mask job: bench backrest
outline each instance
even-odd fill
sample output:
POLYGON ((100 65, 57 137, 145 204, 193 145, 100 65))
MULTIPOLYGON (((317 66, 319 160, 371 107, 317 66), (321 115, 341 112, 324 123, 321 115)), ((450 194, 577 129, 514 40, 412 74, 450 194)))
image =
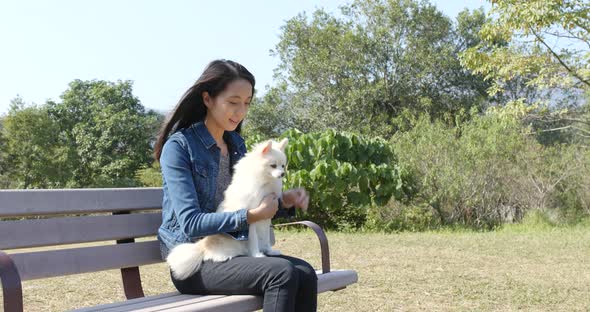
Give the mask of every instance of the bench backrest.
POLYGON ((0 246, 0 250, 6 251, 14 262, 22 280, 26 280, 113 269, 126 268, 161 262, 158 240, 134 242, 134 238, 155 236, 161 221, 162 188, 122 188, 120 189, 78 189, 56 190, 0 190, 0 246), (19 252, 18 248, 39 247, 103 241, 107 243, 89 247, 75 247, 55 250, 19 252))

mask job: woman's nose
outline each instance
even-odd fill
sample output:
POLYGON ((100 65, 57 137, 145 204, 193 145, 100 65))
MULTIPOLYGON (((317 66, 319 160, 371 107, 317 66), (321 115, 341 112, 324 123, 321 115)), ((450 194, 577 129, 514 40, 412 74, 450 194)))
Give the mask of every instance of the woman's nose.
POLYGON ((248 106, 245 104, 241 104, 243 105, 239 105, 237 112, 238 115, 243 118, 246 114, 248 110, 248 106))

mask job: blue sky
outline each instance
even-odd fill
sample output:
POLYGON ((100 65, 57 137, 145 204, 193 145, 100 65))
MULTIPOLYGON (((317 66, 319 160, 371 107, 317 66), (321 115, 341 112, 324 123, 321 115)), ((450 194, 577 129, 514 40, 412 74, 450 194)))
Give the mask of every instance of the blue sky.
MULTIPOLYGON (((67 84, 74 79, 134 80, 134 93, 146 107, 164 111, 170 110, 184 91, 196 80, 208 62, 217 58, 234 59, 246 66, 257 78, 257 88, 261 93, 272 81, 273 70, 278 64, 278 59, 269 54, 278 42, 281 27, 285 21, 303 11, 310 13, 321 7, 330 12, 338 12, 338 7, 349 2, 333 0, 261 1, 149 1, 129 0, 75 1, 55 0, 51 1, 3 0, 0 5, 0 116, 7 112, 10 100, 20 95, 26 103, 42 104, 48 99, 59 101, 60 94, 67 89, 67 84)), ((434 0, 435 4, 447 15, 454 18, 465 6, 471 9, 483 6, 489 10, 489 3, 482 0, 434 0)))

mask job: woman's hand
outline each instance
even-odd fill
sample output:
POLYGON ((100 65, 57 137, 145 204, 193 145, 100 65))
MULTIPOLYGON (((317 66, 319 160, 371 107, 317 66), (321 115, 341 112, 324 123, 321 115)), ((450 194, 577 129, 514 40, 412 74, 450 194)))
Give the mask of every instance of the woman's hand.
POLYGON ((283 205, 285 208, 289 208, 293 207, 302 209, 303 211, 307 210, 309 203, 309 196, 306 191, 302 188, 297 188, 295 189, 287 190, 283 192, 282 199, 283 205))
POLYGON ((271 193, 263 198, 259 206, 253 209, 248 210, 247 215, 247 220, 248 224, 251 224, 261 220, 267 219, 271 219, 276 213, 278 209, 278 198, 275 193, 271 193))

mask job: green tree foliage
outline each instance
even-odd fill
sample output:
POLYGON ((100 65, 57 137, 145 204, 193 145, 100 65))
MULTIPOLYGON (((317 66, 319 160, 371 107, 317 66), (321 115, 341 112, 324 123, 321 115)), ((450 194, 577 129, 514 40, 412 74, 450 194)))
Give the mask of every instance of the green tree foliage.
POLYGON ((480 77, 473 75, 461 67, 457 54, 478 43, 477 31, 485 21, 485 16, 481 10, 462 12, 455 23, 427 2, 400 0, 394 1, 373 0, 369 1, 356 1, 349 5, 342 7, 341 14, 335 16, 318 9, 309 17, 305 14, 301 14, 287 21, 283 27, 280 41, 274 50, 281 62, 277 71, 277 83, 261 101, 264 113, 274 110, 280 117, 278 121, 306 132, 330 128, 368 134, 391 135, 396 129, 392 121, 405 107, 415 114, 426 113, 434 117, 452 116, 456 112, 482 104, 487 86, 480 77))
POLYGON ((527 1, 505 0, 493 0, 492 4, 491 17, 483 26, 480 32, 481 42, 465 51, 461 56, 462 63, 476 74, 482 74, 492 84, 488 91, 491 95, 498 95, 505 100, 501 103, 518 101, 530 104, 543 104, 547 108, 532 112, 524 121, 533 125, 539 136, 540 141, 546 144, 557 144, 565 142, 582 141, 587 144, 590 131, 590 121, 584 113, 587 109, 583 107, 584 100, 583 96, 590 88, 590 2, 581 0, 535 0, 527 1))
POLYGON ((245 136, 277 137, 287 130, 295 127, 294 121, 296 117, 293 109, 290 105, 291 101, 284 97, 286 93, 284 89, 280 87, 276 87, 268 89, 263 98, 257 97, 252 101, 245 124, 243 129, 245 136))
POLYGON ((116 186, 133 185, 135 172, 150 160, 150 143, 153 138, 154 125, 157 119, 156 114, 152 112, 146 113, 140 102, 132 93, 132 83, 128 81, 114 83, 105 81, 83 81, 77 80, 70 83, 69 88, 61 96, 62 102, 58 103, 52 102, 48 103, 49 110, 54 118, 59 121, 60 129, 60 145, 70 147, 67 156, 67 163, 71 172, 70 186, 80 187, 97 186, 116 186))
POLYGON ((10 183, 9 179, 7 175, 8 168, 7 157, 7 145, 6 141, 4 137, 3 125, 4 121, 3 122, 4 117, 0 116, 0 189, 6 188, 10 188, 10 183))
POLYGON ((588 65, 590 60, 590 2, 581 0, 531 0, 527 1, 509 0, 494 0, 491 13, 495 18, 490 20, 482 27, 480 35, 483 41, 467 50, 462 56, 463 63, 475 72, 485 75, 493 84, 489 91, 493 93, 501 92, 509 81, 523 77, 529 77, 528 84, 541 88, 573 88, 588 89, 590 85, 590 69, 588 65), (509 45, 498 45, 497 42, 510 42, 509 45))
POLYGON ((2 130, 3 144, 0 162, 4 177, 10 182, 6 181, 4 187, 33 188, 49 188, 61 185, 58 178, 62 151, 57 145, 57 124, 50 117, 46 108, 37 106, 26 106, 22 98, 16 98, 11 103, 8 114, 4 117, 2 130))
POLYGON ((163 182, 161 172, 161 168, 158 162, 154 162, 151 167, 146 167, 138 170, 136 174, 137 179, 139 180, 142 186, 147 187, 161 187, 163 182))
POLYGON ((40 187, 49 188, 110 187, 138 185, 135 175, 137 170, 149 164, 151 159, 151 143, 155 136, 158 113, 147 112, 136 97, 132 93, 132 83, 128 81, 123 82, 89 81, 74 80, 61 96, 62 102, 49 101, 44 105, 26 107, 20 98, 14 101, 10 111, 3 121, 3 136, 7 146, 6 166, 13 181, 18 181, 17 187, 26 188, 40 187))

